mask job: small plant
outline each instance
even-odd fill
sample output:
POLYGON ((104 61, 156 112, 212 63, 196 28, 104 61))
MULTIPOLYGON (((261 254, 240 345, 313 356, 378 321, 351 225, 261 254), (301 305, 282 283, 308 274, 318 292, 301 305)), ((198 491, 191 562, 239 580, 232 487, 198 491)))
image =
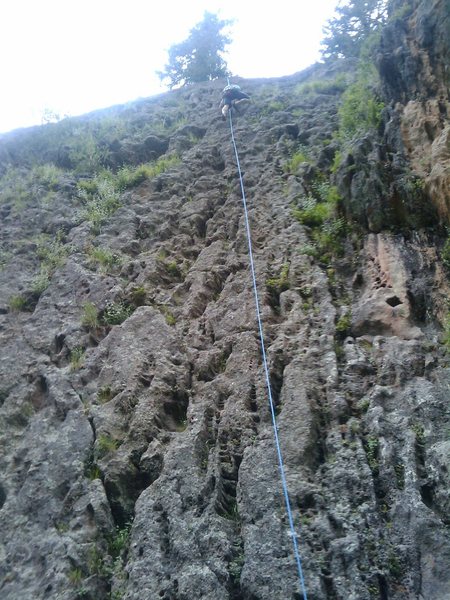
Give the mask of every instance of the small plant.
POLYGON ((104 310, 102 317, 102 321, 107 325, 119 325, 125 321, 133 312, 133 307, 126 305, 121 301, 117 302, 108 302, 104 310))
POLYGON ((379 450, 379 439, 373 436, 369 436, 366 440, 365 447, 369 466, 371 470, 374 474, 378 474, 379 466, 378 456, 379 450))
POLYGON ((97 464, 93 464, 90 469, 86 472, 86 476, 87 476, 89 480, 93 481, 97 479, 101 479, 101 471, 97 464))
POLYGON ((97 394, 97 399, 100 404, 104 404, 108 402, 114 397, 114 393, 111 387, 112 386, 105 386, 101 388, 100 388, 97 394))
POLYGON ((320 203, 311 195, 303 199, 302 206, 301 208, 296 208, 292 211, 294 216, 301 224, 313 227, 321 226, 331 215, 331 207, 325 203, 320 203))
POLYGON ((395 475, 396 475, 397 486, 399 490, 403 490, 405 486, 405 469, 404 465, 400 462, 397 462, 394 466, 395 475))
POLYGON ((298 151, 294 153, 290 159, 283 167, 284 173, 295 174, 299 166, 303 163, 310 163, 311 159, 305 148, 301 147, 298 151))
POLYGON ((88 555, 88 559, 87 563, 89 572, 92 575, 96 575, 107 578, 111 577, 112 573, 112 568, 110 564, 109 565, 105 558, 104 552, 96 546, 92 546, 90 550, 88 555))
POLYGON ((236 583, 238 583, 240 579, 244 563, 245 563, 245 558, 242 549, 241 549, 238 555, 232 559, 229 565, 228 570, 230 574, 231 579, 236 583))
POLYGON ((450 270, 450 235, 445 242, 441 254, 442 261, 446 269, 450 270))
POLYGON ((169 326, 175 326, 176 322, 176 318, 167 306, 163 305, 157 305, 158 310, 164 315, 166 322, 169 326))
POLYGON ((425 444, 425 432, 424 428, 422 424, 416 423, 411 426, 412 431, 415 433, 416 440, 416 444, 419 446, 424 446, 425 444))
POLYGON ((68 256, 73 250, 71 246, 64 243, 63 240, 63 233, 59 232, 50 240, 48 236, 42 235, 37 238, 36 245, 36 253, 41 261, 41 270, 43 269, 50 275, 58 268, 64 265, 68 256))
POLYGON ((359 412, 362 413, 366 413, 368 410, 370 406, 370 401, 368 398, 364 398, 358 403, 357 407, 359 412))
POLYGON ((83 305, 82 325, 87 328, 91 330, 97 329, 99 326, 99 312, 96 306, 92 302, 88 302, 83 305))
POLYGON ((47 269, 41 265, 41 269, 38 275, 32 280, 31 287, 33 293, 39 296, 47 289, 50 283, 50 275, 47 269))
POLYGON ((100 234, 102 226, 109 217, 121 206, 120 193, 116 188, 110 176, 103 175, 102 177, 95 181, 96 191, 92 194, 86 191, 86 186, 82 187, 78 186, 78 194, 86 206, 81 216, 91 223, 91 228, 94 234, 100 234))
POLYGON ((290 288, 289 277, 290 263, 285 263, 281 269, 279 276, 275 278, 270 278, 266 280, 266 286, 269 292, 278 295, 284 291, 290 288))
POLYGON ((176 262, 175 261, 171 261, 171 262, 166 263, 166 269, 171 276, 175 277, 179 277, 180 275, 180 270, 176 262))
POLYGON ((142 286, 138 286, 138 287, 132 289, 130 293, 130 303, 134 305, 136 307, 140 306, 145 305, 146 301, 147 295, 146 289, 142 286))
POLYGON ((69 572, 68 577, 69 581, 74 585, 79 585, 83 579, 83 574, 80 568, 74 568, 69 572))
POLYGON ((72 371, 80 369, 84 363, 84 359, 85 349, 81 347, 76 347, 71 350, 70 356, 70 367, 72 371))
POLYGON ((348 333, 351 328, 351 313, 346 313, 339 318, 336 324, 335 329, 336 333, 341 337, 345 337, 348 333))
POLYGON ((97 439, 97 448, 99 456, 102 457, 106 455, 116 451, 119 446, 119 441, 113 438, 107 434, 100 434, 97 439))
POLYGON ((57 532, 61 535, 69 531, 70 528, 68 524, 60 521, 55 524, 55 528, 57 532))
POLYGON ((106 271, 110 270, 115 267, 121 265, 122 261, 121 257, 117 254, 105 248, 97 247, 90 247, 87 252, 91 263, 95 265, 97 264, 100 265, 102 271, 106 271))
POLYGON ((27 300, 21 295, 14 295, 10 297, 9 302, 9 307, 12 312, 16 312, 25 311, 27 308, 27 300))
POLYGON ((115 534, 109 537, 108 544, 108 551, 110 555, 114 558, 120 557, 128 548, 129 544, 132 524, 133 523, 129 522, 122 527, 116 527, 115 534))

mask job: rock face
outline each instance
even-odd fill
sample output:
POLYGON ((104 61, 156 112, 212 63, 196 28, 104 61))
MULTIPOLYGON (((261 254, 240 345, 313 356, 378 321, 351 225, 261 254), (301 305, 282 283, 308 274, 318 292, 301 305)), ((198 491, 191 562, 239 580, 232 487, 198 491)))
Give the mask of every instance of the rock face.
POLYGON ((450 49, 448 43, 450 32, 450 8, 447 0, 433 0, 427 3, 416 1, 407 4, 401 0, 393 3, 393 18, 383 32, 379 59, 380 73, 383 79, 386 97, 390 98, 395 105, 395 110, 400 116, 402 140, 407 154, 416 172, 425 178, 427 191, 443 219, 448 222, 450 206, 450 111, 449 96, 450 76, 448 70, 450 59, 450 49))
MULTIPOLYGON (((4 137, 0 142, 2 163, 0 306, 0 592, 3 599, 245 600, 302 599, 278 469, 258 337, 239 182, 228 124, 217 109, 223 81, 185 88, 132 106, 4 137), (145 160, 157 161, 144 173, 134 168, 145 160)), ((354 141, 355 178, 331 172, 340 88, 333 85, 337 66, 319 66, 285 79, 241 82, 253 101, 234 122, 246 190, 271 382, 290 497, 309 600, 448 600, 450 587, 449 372, 441 325, 447 314, 448 281, 440 250, 443 240, 439 215, 422 207, 429 193, 410 194, 409 215, 417 204, 427 218, 414 229, 395 203, 402 175, 416 167, 412 128, 404 130, 419 101, 410 86, 420 84, 421 106, 433 106, 444 73, 434 41, 449 43, 443 35, 416 39, 427 50, 434 83, 430 88, 413 56, 406 55, 418 23, 444 26, 445 2, 435 1, 429 11, 425 2, 416 3, 401 22, 403 55, 384 37, 382 79, 393 101, 378 141, 373 133, 354 141), (342 209, 348 220, 344 235, 339 218, 328 222, 340 244, 311 222, 295 218, 292 208, 321 185, 330 193, 333 176, 345 195, 342 209), (379 199, 389 206, 380 220, 369 182, 378 182, 379 199), (373 219, 356 201, 365 188, 373 219), (397 68, 404 80, 385 75, 397 68), (404 61, 387 67, 394 55, 404 61)), ((442 114, 434 136, 435 169, 447 169, 443 139, 446 115, 442 114)))

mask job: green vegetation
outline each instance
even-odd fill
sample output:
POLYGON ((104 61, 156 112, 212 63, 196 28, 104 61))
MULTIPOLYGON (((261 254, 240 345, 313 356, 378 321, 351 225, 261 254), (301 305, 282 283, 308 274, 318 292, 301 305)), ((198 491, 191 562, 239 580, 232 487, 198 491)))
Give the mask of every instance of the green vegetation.
POLYGON ((169 156, 163 156, 154 162, 140 165, 136 167, 123 167, 118 172, 115 180, 117 189, 121 191, 137 185, 147 179, 151 179, 163 173, 172 167, 180 163, 180 158, 174 154, 169 156))
POLYGON ((222 56, 226 46, 231 42, 230 38, 222 33, 223 29, 232 23, 231 21, 221 20, 214 14, 205 11, 203 20, 192 28, 187 39, 169 48, 169 60, 164 70, 158 74, 162 80, 167 80, 170 88, 183 84, 214 80, 227 75, 226 63, 222 56))
POLYGON ((285 263, 282 268, 278 277, 274 278, 270 278, 266 280, 266 286, 269 292, 278 295, 282 292, 290 288, 289 278, 290 263, 285 263))
POLYGON ((0 202, 3 204, 12 204, 17 213, 23 211, 27 205, 34 204, 39 204, 43 206, 49 205, 55 197, 61 175, 63 171, 50 162, 42 165, 37 165, 30 169, 9 166, 3 175, 0 179, 0 202))
POLYGON ((72 253, 73 249, 71 245, 64 243, 64 234, 60 231, 53 237, 43 234, 36 239, 36 253, 41 262, 39 272, 34 278, 32 282, 32 291, 39 296, 43 293, 48 286, 52 276, 56 270, 65 264, 68 256, 72 253))
POLYGON ((114 213, 122 206, 121 193, 125 190, 135 186, 147 179, 153 178, 180 162, 179 156, 174 155, 161 157, 155 162, 140 165, 135 167, 127 166, 122 167, 117 173, 107 169, 101 169, 93 178, 81 180, 78 185, 78 194, 85 206, 81 216, 91 223, 91 227, 94 234, 100 234, 102 226, 107 220, 114 213))
POLYGON ((119 325, 125 321, 132 313, 134 309, 134 307, 126 305, 124 302, 120 301, 118 302, 111 302, 107 303, 102 315, 102 322, 106 325, 119 325))
POLYGON ((101 479, 101 471, 97 464, 93 464, 89 470, 85 473, 89 480, 93 481, 97 479, 101 479))
POLYGON ((347 335, 351 328, 351 313, 347 313, 343 315, 338 319, 338 320, 335 327, 336 334, 338 334, 341 338, 346 336, 347 335))
POLYGON ((108 272, 116 267, 120 267, 123 261, 122 257, 118 254, 113 252, 106 248, 90 246, 87 251, 87 254, 92 265, 99 265, 102 272, 108 272))
POLYGON ((441 252, 441 258, 443 263, 446 268, 446 269, 450 270, 450 235, 449 235, 446 240, 444 244, 443 248, 441 252))
POLYGON ((124 303, 122 300, 117 302, 108 302, 106 305, 104 310, 100 312, 94 304, 90 302, 85 303, 83 307, 82 324, 85 327, 90 330, 94 330, 102 326, 107 326, 118 325, 124 322, 132 313, 135 307, 124 303))
POLYGON ((113 535, 109 537, 108 542, 108 552, 113 558, 117 558, 121 556, 128 548, 130 539, 130 535, 132 524, 133 523, 129 522, 122 527, 117 526, 113 535))
POLYGON ((425 444, 425 431, 423 425, 418 423, 416 423, 411 426, 411 428, 415 435, 416 440, 416 444, 419 446, 424 446, 425 444))
POLYGON ((374 474, 378 474, 379 466, 378 453, 379 455, 379 439, 373 436, 369 436, 365 441, 365 448, 367 456, 369 466, 371 470, 374 474))
POLYGON ((88 569, 90 574, 105 578, 110 578, 112 574, 112 566, 108 560, 108 555, 105 555, 104 551, 97 546, 92 546, 89 552, 88 557, 88 569))
POLYGON ((107 177, 102 175, 95 181, 95 185, 90 188, 96 191, 88 192, 86 186, 78 185, 78 193, 85 206, 81 217, 91 223, 92 232, 97 235, 101 232, 101 227, 112 214, 121 206, 120 193, 116 188, 113 182, 107 177))
POLYGON ((72 371, 80 369, 84 363, 84 359, 85 349, 81 347, 76 347, 71 350, 70 356, 70 367, 72 371))
POLYGON ((97 449, 99 457, 102 457, 117 450, 119 446, 119 441, 113 438, 107 434, 100 434, 97 439, 97 449))
POLYGON ((311 158, 308 153, 307 149, 304 147, 300 147, 291 157, 288 162, 283 165, 283 170, 285 173, 294 174, 296 173, 299 166, 303 163, 311 163, 311 158))
POLYGON ((347 76, 343 73, 337 75, 334 79, 321 79, 310 82, 303 83, 296 86, 295 93, 299 95, 326 94, 330 95, 339 93, 345 90, 348 85, 347 76))
POLYGON ((370 84, 369 76, 361 75, 355 83, 350 86, 344 93, 342 97, 342 103, 338 111, 339 117, 339 137, 343 140, 349 139, 356 135, 379 127, 381 120, 381 113, 384 107, 384 103, 376 97, 374 86, 370 84))
POLYGON ((403 464, 401 462, 397 462, 394 466, 394 469, 396 477, 397 486, 399 490, 403 490, 405 486, 405 468, 403 464))
POLYGON ((97 399, 100 404, 104 404, 108 402, 114 397, 114 393, 111 387, 112 386, 102 386, 104 387, 100 388, 97 394, 97 399))
POLYGON ((26 311, 28 305, 27 301, 25 297, 21 295, 14 295, 9 298, 9 307, 12 312, 15 312, 26 311))
POLYGON ((324 57, 359 57, 362 49, 368 38, 375 32, 379 31, 387 19, 387 8, 388 0, 350 0, 343 5, 339 4, 336 8, 336 16, 329 20, 324 30, 326 36, 322 42, 323 49, 322 53, 324 57))
POLYGON ((69 580, 72 585, 79 585, 83 579, 83 574, 80 568, 74 568, 69 572, 68 577, 69 580))
POLYGON ((99 319, 99 312, 96 306, 92 302, 88 302, 83 305, 82 325, 88 329, 92 330, 96 329, 100 326, 99 319))
POLYGON ((301 197, 298 201, 298 206, 293 209, 293 215, 299 222, 312 228, 311 236, 314 242, 314 248, 303 248, 302 253, 320 257, 321 261, 327 264, 333 256, 340 256, 343 251, 342 241, 348 227, 344 218, 338 216, 337 208, 340 197, 337 188, 324 181, 318 180, 313 185, 310 194, 306 197, 301 197))
POLYGON ((143 286, 139 286, 134 288, 130 291, 129 297, 131 305, 132 303, 136 307, 145 305, 147 297, 146 289, 143 286))
POLYGON ((229 569, 230 576, 235 583, 238 583, 240 579, 242 571, 245 561, 245 556, 241 547, 239 554, 232 559, 229 564, 228 571, 229 569))

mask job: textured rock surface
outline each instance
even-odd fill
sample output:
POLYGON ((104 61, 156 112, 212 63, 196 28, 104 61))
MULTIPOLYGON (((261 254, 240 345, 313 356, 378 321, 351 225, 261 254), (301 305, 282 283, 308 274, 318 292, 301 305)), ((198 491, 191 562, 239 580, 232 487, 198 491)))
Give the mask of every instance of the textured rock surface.
MULTIPOLYGON (((283 501, 257 335, 239 183, 228 128, 217 109, 222 82, 189 87, 117 112, 110 117, 146 131, 108 139, 107 164, 112 168, 178 152, 181 162, 121 193, 121 206, 95 230, 87 221, 77 184, 92 179, 86 162, 81 171, 72 170, 73 150, 48 146, 44 158, 64 168, 49 206, 36 191, 23 209, 14 201, 2 202, 2 269, 0 273, 0 533, 0 594, 6 599, 246 600, 301 599, 283 501), (40 294, 34 280, 43 264, 41 233, 63 259, 49 271, 49 286, 40 294), (95 263, 92 248, 108 249, 116 258, 95 263), (95 319, 87 319, 86 306, 96 307, 95 319), (27 301, 18 311, 17 295, 27 301)), ((352 155, 368 177, 340 183, 347 192, 345 210, 368 229, 349 229, 340 253, 326 261, 311 250, 314 232, 293 217, 291 204, 308 192, 318 173, 330 178, 339 90, 328 86, 326 93, 306 93, 301 85, 312 76, 328 80, 336 74, 319 66, 287 79, 244 82, 253 102, 235 124, 250 213, 257 276, 280 439, 310 600, 447 600, 450 587, 449 375, 440 324, 446 316, 447 278, 440 257, 438 220, 428 215, 425 228, 406 229, 408 219, 395 217, 395 187, 410 166, 403 144, 410 85, 402 90, 404 109, 392 108, 381 142, 360 138, 352 155), (373 227, 355 200, 364 188, 372 201, 369 181, 380 181, 379 196, 391 209, 373 227), (285 166, 299 146, 310 158, 292 170, 285 166), (395 151, 383 169, 383 153, 390 144, 395 151)), ((35 133, 20 132, 1 141, 1 160, 27 171, 35 133)))

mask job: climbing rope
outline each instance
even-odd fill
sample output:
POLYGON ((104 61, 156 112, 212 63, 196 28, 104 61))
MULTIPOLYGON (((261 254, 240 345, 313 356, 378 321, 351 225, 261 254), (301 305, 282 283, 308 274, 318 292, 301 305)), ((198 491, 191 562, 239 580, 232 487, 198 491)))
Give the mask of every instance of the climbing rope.
POLYGON ((242 197, 248 246, 249 257, 252 279, 256 312, 264 370, 269 402, 279 467, 290 530, 301 589, 303 596, 303 600, 307 600, 307 595, 303 573, 302 563, 297 541, 297 536, 294 526, 291 505, 289 497, 284 465, 282 453, 279 440, 279 436, 271 385, 266 353, 258 293, 256 281, 256 275, 253 257, 252 243, 249 222, 247 204, 242 174, 238 152, 234 134, 232 118, 232 111, 230 106, 229 115, 229 119, 232 142, 236 159, 242 197))

